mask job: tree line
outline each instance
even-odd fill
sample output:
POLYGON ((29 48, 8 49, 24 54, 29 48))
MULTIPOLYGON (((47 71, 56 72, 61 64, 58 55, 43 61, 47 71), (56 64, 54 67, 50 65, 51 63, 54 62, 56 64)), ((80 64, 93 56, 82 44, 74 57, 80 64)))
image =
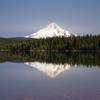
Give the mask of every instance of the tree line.
POLYGON ((20 51, 18 52, 23 51, 40 51, 38 50, 43 51, 41 50, 46 51, 44 50, 50 51, 54 51, 52 50, 57 51, 100 51, 100 35, 87 35, 83 36, 79 36, 75 37, 76 36, 68 37, 57 37, 42 39, 43 38, 39 39, 32 39, 32 38, 30 39, 26 38, 28 39, 24 38, 0 38, 0 51, 20 51))

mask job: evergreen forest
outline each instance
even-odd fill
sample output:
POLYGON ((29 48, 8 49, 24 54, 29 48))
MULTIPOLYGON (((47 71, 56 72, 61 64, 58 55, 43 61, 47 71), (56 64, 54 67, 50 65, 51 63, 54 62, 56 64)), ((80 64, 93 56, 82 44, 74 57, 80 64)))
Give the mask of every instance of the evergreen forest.
POLYGON ((76 36, 68 37, 57 37, 42 39, 43 38, 39 39, 25 38, 0 38, 0 51, 9 51, 13 52, 17 51, 15 52, 28 51, 90 51, 88 52, 93 51, 98 51, 99 53, 100 49, 100 35, 87 35, 83 36, 79 36, 75 37, 76 36))

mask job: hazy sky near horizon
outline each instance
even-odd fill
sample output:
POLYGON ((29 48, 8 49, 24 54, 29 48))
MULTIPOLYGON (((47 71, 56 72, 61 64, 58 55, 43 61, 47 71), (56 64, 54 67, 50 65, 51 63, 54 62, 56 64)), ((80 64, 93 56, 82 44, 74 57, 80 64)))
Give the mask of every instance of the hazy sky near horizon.
POLYGON ((63 28, 71 32, 80 33, 90 33, 99 34, 100 32, 100 0, 0 0, 0 37, 13 37, 17 36, 17 37, 26 35, 36 31, 36 30, 40 29, 44 27, 51 22, 55 22, 63 28))

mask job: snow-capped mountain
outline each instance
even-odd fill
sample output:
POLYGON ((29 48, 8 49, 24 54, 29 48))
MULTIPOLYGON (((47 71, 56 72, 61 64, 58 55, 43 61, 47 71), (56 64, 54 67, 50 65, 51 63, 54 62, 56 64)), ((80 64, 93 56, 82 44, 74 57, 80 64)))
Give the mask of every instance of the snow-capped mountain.
POLYGON ((26 62, 25 64, 30 66, 44 73, 51 78, 54 78, 61 73, 66 70, 70 69, 70 67, 73 67, 69 64, 57 64, 47 63, 33 62, 26 62))
POLYGON ((59 26, 55 23, 51 23, 44 28, 40 30, 35 33, 30 34, 30 35, 25 36, 25 38, 37 38, 35 39, 41 38, 54 37, 60 37, 65 36, 63 37, 77 36, 76 34, 72 34, 68 31, 65 30, 59 26))

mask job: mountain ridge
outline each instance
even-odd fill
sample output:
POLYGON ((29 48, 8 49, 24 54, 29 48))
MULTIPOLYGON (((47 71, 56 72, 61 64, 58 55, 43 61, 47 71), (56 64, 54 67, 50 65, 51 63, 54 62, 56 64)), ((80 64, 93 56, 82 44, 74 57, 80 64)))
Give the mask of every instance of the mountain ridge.
POLYGON ((41 29, 38 31, 29 35, 26 35, 25 38, 36 38, 37 39, 42 38, 46 38, 51 37, 49 38, 56 37, 64 37, 77 36, 76 34, 73 34, 68 31, 65 30, 58 25, 54 22, 51 23, 42 29, 41 29))

